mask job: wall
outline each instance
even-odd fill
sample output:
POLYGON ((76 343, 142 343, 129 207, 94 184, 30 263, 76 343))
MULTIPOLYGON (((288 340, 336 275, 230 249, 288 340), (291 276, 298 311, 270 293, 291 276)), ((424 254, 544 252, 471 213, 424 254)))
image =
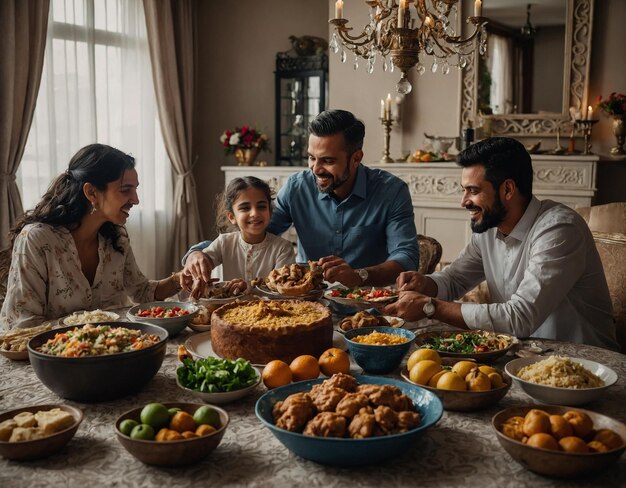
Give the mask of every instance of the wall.
MULTIPOLYGON (((274 73, 276 52, 290 50, 289 35, 309 35, 328 38, 328 0, 280 0, 217 2, 219 1, 198 1, 197 19, 198 39, 197 57, 198 61, 195 133, 195 143, 198 160, 195 170, 198 197, 204 234, 207 238, 215 236, 214 201, 217 193, 223 190, 224 177, 219 167, 226 164, 236 164, 233 155, 225 156, 219 141, 222 132, 247 123, 265 131, 269 136, 272 147, 274 142, 274 73)), ((273 163, 272 154, 262 153, 261 158, 273 163)))
POLYGON ((539 112, 543 111, 560 113, 562 109, 563 86, 564 47, 565 29, 561 26, 545 26, 539 28, 536 35, 534 49, 532 106, 532 112, 539 112))
MULTIPOLYGON (((273 76, 275 53, 289 48, 288 36, 306 34, 329 38, 332 31, 326 20, 334 16, 334 0, 267 0, 263 2, 243 0, 237 2, 198 1, 198 57, 199 61, 196 134, 198 164, 195 171, 203 226, 206 237, 215 236, 213 202, 215 194, 223 189, 223 175, 218 166, 234 163, 232 156, 225 157, 218 142, 221 131, 245 123, 251 123, 267 130, 273 142, 274 115, 273 76)), ((458 135, 459 129, 460 74, 454 68, 448 76, 428 71, 421 77, 413 70, 410 76, 414 89, 405 99, 402 110, 403 126, 392 129, 391 154, 395 157, 423 146, 424 132, 448 136, 458 135)), ((365 72, 365 61, 360 60, 357 72, 352 67, 353 57, 349 56, 346 64, 340 63, 338 55, 330 53, 330 82, 329 107, 352 110, 366 124, 365 161, 378 161, 382 153, 383 134, 379 119, 380 101, 388 93, 394 94, 400 72, 382 73, 380 62, 371 76, 365 72)), ((626 38, 623 21, 626 17, 626 0, 595 0, 589 99, 594 100, 599 95, 607 96, 613 91, 626 93, 626 65, 623 61, 623 48, 626 38)), ((626 200, 622 188, 626 174, 626 162, 602 163, 598 171, 600 190, 608 201, 626 200)), ((615 142, 609 118, 600 115, 600 121, 594 128, 592 139, 594 152, 606 154, 615 142)), ((362 27, 367 21, 367 10, 362 2, 344 2, 344 13, 352 25, 362 27)), ((271 154, 266 157, 271 163, 271 154)))

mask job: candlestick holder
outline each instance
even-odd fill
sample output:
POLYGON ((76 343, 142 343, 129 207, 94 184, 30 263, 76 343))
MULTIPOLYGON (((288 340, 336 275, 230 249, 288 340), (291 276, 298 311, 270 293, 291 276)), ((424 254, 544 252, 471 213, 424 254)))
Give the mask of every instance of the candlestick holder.
POLYGON ((577 119, 575 121, 577 129, 582 130, 584 139, 584 146, 583 155, 587 155, 591 154, 591 147, 590 139, 593 125, 599 121, 596 119, 577 119))
POLYGON ((393 125, 394 121, 391 117, 380 117, 381 123, 383 127, 384 135, 384 140, 383 155, 380 161, 382 163, 393 163, 394 161, 390 156, 390 137, 391 129, 393 125))

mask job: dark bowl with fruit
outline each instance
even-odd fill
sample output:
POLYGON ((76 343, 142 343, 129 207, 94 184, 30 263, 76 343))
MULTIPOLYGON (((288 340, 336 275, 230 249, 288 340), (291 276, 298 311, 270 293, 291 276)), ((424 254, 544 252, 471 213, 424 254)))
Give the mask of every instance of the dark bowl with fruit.
POLYGON ((153 403, 125 412, 115 421, 115 430, 118 440, 129 453, 145 464, 161 466, 181 466, 196 463, 203 459, 220 444, 229 423, 229 417, 226 411, 216 406, 196 403, 153 403))
POLYGON ((160 368, 165 357, 168 332, 163 328, 149 324, 126 322, 102 322, 93 327, 108 327, 110 331, 121 328, 128 331, 130 335, 137 335, 135 341, 146 338, 142 343, 145 347, 123 352, 115 352, 93 349, 84 349, 105 342, 101 340, 78 340, 79 334, 86 326, 72 326, 55 329, 39 334, 30 340, 27 347, 31 365, 39 380, 51 391, 63 398, 81 402, 95 402, 106 401, 136 393, 152 379, 160 368), (60 354, 83 354, 74 356, 65 356, 60 354), (76 342, 71 338, 72 334, 76 336, 76 342), (78 333, 73 332, 78 328, 78 333))

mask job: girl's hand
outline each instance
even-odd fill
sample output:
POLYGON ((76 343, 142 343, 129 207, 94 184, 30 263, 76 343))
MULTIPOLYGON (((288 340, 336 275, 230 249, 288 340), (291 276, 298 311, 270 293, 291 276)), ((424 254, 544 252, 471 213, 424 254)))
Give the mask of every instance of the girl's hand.
POLYGON ((191 276, 192 280, 201 280, 207 283, 211 280, 211 273, 213 268, 213 264, 210 258, 206 254, 201 251, 195 251, 190 254, 185 262, 185 265, 183 269, 183 274, 191 276))
POLYGON ((231 295, 239 295, 243 293, 247 290, 247 282, 242 279, 234 279, 229 281, 227 285, 227 289, 231 295))

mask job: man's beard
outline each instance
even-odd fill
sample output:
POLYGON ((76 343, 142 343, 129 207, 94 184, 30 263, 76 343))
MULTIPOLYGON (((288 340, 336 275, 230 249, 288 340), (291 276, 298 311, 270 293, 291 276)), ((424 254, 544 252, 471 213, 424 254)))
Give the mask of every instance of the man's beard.
POLYGON ((474 206, 468 206, 465 208, 469 210, 478 209, 482 209, 482 219, 478 221, 470 221, 471 230, 475 233, 482 233, 493 227, 497 227, 504 219, 507 213, 506 209, 503 205, 501 200, 498 194, 496 194, 494 204, 492 208, 488 210, 474 206))
POLYGON ((327 186, 323 188, 319 184, 318 182, 317 186, 319 191, 323 193, 330 194, 334 192, 338 188, 346 182, 348 181, 351 175, 350 172, 350 168, 348 164, 345 172, 339 179, 335 179, 332 174, 326 173, 318 176, 324 177, 328 177, 332 178, 331 183, 327 186))

